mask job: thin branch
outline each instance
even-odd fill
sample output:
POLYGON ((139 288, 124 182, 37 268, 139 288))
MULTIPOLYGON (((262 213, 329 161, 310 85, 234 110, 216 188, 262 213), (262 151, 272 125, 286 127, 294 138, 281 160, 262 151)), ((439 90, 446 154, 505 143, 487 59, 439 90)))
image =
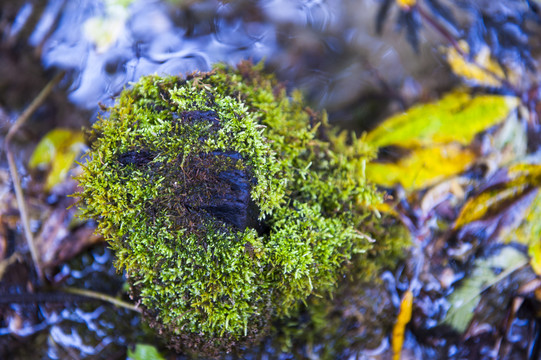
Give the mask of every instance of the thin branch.
POLYGON ((422 7, 417 4, 416 8, 422 18, 426 21, 442 36, 446 39, 457 52, 460 55, 465 58, 468 55, 464 51, 460 46, 458 42, 450 32, 443 26, 431 17, 422 7))
POLYGON ((458 42, 454 37, 448 30, 429 15, 422 7, 417 4, 416 8, 422 18, 436 30, 440 35, 444 37, 464 60, 479 68, 481 70, 501 83, 501 85, 506 87, 516 96, 520 98, 520 91, 512 84, 505 78, 498 75, 481 64, 474 59, 473 58, 469 59, 469 54, 464 51, 461 47, 458 42))
POLYGON ((11 127, 6 136, 5 141, 6 142, 5 146, 7 149, 7 145, 13 136, 19 129, 30 117, 44 101, 48 96, 56 85, 58 84, 65 74, 63 70, 53 78, 42 90, 38 95, 19 117, 16 121, 11 127))
POLYGON ((14 157, 10 149, 10 143, 13 136, 20 128, 31 116, 44 101, 51 92, 54 87, 63 77, 65 73, 61 72, 51 80, 13 124, 7 134, 5 138, 4 146, 15 191, 16 197, 21 219, 23 226, 27 243, 29 248, 36 272, 40 281, 44 278, 41 267, 41 263, 35 245, 32 232, 30 228, 27 210, 24 200, 24 196, 16 166, 14 157))
POLYGON ((17 261, 22 261, 22 257, 19 252, 14 252, 12 255, 7 258, 0 261, 0 281, 1 281, 4 275, 7 268, 17 261))
POLYGON ((116 298, 112 296, 103 293, 90 290, 83 289, 70 287, 65 287, 58 290, 60 290, 67 293, 79 295, 103 301, 108 302, 116 306, 125 308, 129 310, 141 313, 143 311, 135 305, 116 298))

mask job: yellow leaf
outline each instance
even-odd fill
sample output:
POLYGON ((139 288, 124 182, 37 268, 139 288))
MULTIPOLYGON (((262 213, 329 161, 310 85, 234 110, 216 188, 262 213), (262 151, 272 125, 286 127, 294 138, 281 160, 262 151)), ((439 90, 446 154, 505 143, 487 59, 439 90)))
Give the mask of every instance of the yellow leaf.
POLYGON ((404 340, 405 326, 410 322, 412 314, 413 295, 409 288, 404 294, 401 301, 399 314, 398 315, 397 320, 394 326, 392 336, 392 340, 393 360, 399 360, 401 356, 400 355, 404 340))
POLYGON ((430 146, 452 142, 458 142, 464 145, 469 144, 476 134, 503 121, 513 108, 517 107, 519 103, 518 98, 495 95, 485 95, 473 96, 464 92, 451 92, 437 102, 414 106, 404 113, 396 115, 388 119, 366 136, 365 140, 373 146, 378 147, 393 145, 405 147, 430 146))
POLYGON ((63 129, 59 128, 51 131, 44 136, 38 144, 31 157, 29 163, 29 168, 39 168, 44 169, 48 167, 50 168, 46 181, 45 189, 48 190, 65 179, 70 168, 84 147, 84 137, 82 132, 68 129, 63 129))
POLYGON ((528 186, 527 184, 518 184, 520 185, 510 187, 500 190, 496 190, 484 192, 478 196, 469 199, 462 209, 454 225, 455 229, 463 226, 471 222, 479 220, 485 217, 486 215, 498 213, 498 211, 503 206, 524 193, 528 186))
MULTIPOLYGON (((525 212, 525 216, 523 220, 515 231, 508 233, 504 241, 507 242, 516 242, 533 247, 538 246, 538 244, 541 240, 541 192, 538 191, 531 205, 525 212)), ((530 249, 530 252, 535 250, 530 249)))
POLYGON ((525 211, 525 215, 522 221, 517 228, 507 233, 504 239, 505 243, 513 242, 523 244, 527 246, 530 257, 530 264, 535 273, 541 276, 541 191, 538 190, 536 195, 531 204, 525 211))
POLYGON ((450 144, 437 147, 423 148, 416 149, 408 156, 401 159, 396 163, 370 163, 367 165, 366 172, 367 179, 380 186, 391 187, 397 184, 401 184, 405 189, 410 190, 420 189, 434 184, 446 178, 457 174, 466 170, 475 159, 475 155, 470 149, 464 148, 456 144, 450 144))
POLYGON ((379 213, 389 214, 398 218, 398 214, 396 210, 393 206, 386 202, 380 202, 382 203, 377 203, 368 205, 368 208, 373 211, 377 211, 379 213))
POLYGON ((396 3, 402 8, 407 10, 414 6, 416 4, 416 0, 396 0, 396 3))
POLYGON ((502 186, 485 191, 476 196, 469 199, 463 207, 458 217, 455 222, 454 228, 456 229, 474 221, 480 220, 489 215, 498 213, 502 209, 517 199, 533 186, 541 186, 541 165, 531 164, 516 164, 508 169, 506 183, 502 186))
POLYGON ((509 167, 508 176, 509 179, 514 182, 530 183, 532 185, 537 186, 541 186, 541 165, 539 164, 518 163, 509 167))
POLYGON ((520 243, 528 246, 531 267, 537 274, 541 276, 541 192, 539 188, 541 184, 541 165, 535 164, 519 163, 508 168, 506 176, 505 183, 494 186, 472 198, 464 205, 454 225, 455 229, 459 228, 469 223, 487 218, 505 211, 513 211, 518 221, 513 221, 501 229, 500 234, 503 243, 520 243), (523 202, 520 206, 518 201, 523 202))
POLYGON ((536 242, 529 247, 529 254, 531 258, 530 260, 530 264, 532 268, 537 275, 541 276, 541 239, 538 238, 536 242))
MULTIPOLYGON (((469 47, 466 41, 462 40, 459 43, 462 54, 453 47, 448 48, 446 52, 447 60, 452 70, 455 74, 464 78, 478 85, 493 87, 498 87, 502 85, 502 79, 506 79, 506 74, 502 68, 491 56, 489 47, 484 45, 472 60, 468 59, 469 47)), ((511 82, 516 81, 516 75, 512 72, 507 72, 511 74, 511 82)))
POLYGON ((150 345, 139 343, 137 343, 134 350, 128 349, 127 354, 128 358, 134 360, 146 360, 150 359, 157 360, 165 360, 165 358, 157 349, 154 345, 150 345))

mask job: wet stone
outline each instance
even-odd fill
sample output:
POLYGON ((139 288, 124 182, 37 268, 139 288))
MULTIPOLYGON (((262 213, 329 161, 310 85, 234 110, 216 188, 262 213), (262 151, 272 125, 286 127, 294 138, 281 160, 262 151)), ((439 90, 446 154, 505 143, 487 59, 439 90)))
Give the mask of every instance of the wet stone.
POLYGON ((208 122, 215 126, 220 126, 220 121, 217 113, 213 111, 209 110, 210 111, 203 111, 195 110, 193 111, 182 111, 180 114, 180 118, 184 122, 194 123, 197 122, 208 122))
MULTIPOLYGON (((199 204, 194 208, 203 211, 216 218, 241 230, 248 228, 253 228, 259 231, 263 228, 258 220, 259 210, 257 206, 252 200, 250 195, 253 178, 248 169, 236 169, 237 162, 242 160, 242 156, 238 152, 230 151, 215 151, 208 154, 200 154, 200 158, 207 158, 212 164, 227 164, 224 168, 211 175, 206 181, 211 189, 207 196, 201 199, 199 204)), ((218 170, 213 168, 211 171, 218 170)), ((194 172, 198 169, 192 169, 194 172)))
POLYGON ((128 151, 123 153, 118 156, 118 161, 123 165, 130 165, 141 166, 145 165, 155 157, 149 152, 140 150, 135 150, 133 151, 128 151))

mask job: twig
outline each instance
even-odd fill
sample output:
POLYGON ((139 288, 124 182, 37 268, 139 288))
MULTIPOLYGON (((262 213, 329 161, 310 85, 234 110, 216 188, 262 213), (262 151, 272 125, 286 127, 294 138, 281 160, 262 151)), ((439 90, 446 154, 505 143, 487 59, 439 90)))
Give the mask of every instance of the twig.
POLYGON ((434 29, 450 43, 451 45, 464 60, 472 64, 477 67, 488 75, 492 77, 501 83, 501 85, 507 87, 515 96, 520 97, 521 92, 511 83, 504 77, 502 77, 492 71, 488 69, 483 65, 479 63, 473 58, 469 59, 468 56, 469 54, 464 51, 460 46, 458 42, 450 32, 443 26, 431 17, 422 7, 417 4, 416 8, 421 17, 434 29))
POLYGON ((137 312, 141 313, 143 311, 136 306, 132 304, 100 292, 96 292, 91 290, 69 287, 65 287, 60 289, 58 289, 64 292, 83 296, 111 303, 119 307, 121 307, 137 312))
POLYGON ((6 136, 4 146, 15 191, 18 206, 27 242, 38 278, 41 281, 43 277, 40 260, 34 243, 32 231, 31 231, 23 193, 14 157, 10 149, 10 143, 13 136, 30 117, 44 101, 51 92, 54 87, 63 77, 65 73, 60 72, 46 85, 11 127, 6 136))
POLYGON ((7 258, 0 261, 0 281, 1 281, 4 275, 7 268, 17 261, 22 261, 22 258, 20 254, 21 253, 15 252, 7 258))
POLYGON ((420 16, 426 21, 441 35, 446 39, 457 52, 461 56, 465 59, 467 55, 464 51, 460 46, 458 42, 454 37, 447 29, 432 18, 422 7, 417 4, 416 8, 420 16))

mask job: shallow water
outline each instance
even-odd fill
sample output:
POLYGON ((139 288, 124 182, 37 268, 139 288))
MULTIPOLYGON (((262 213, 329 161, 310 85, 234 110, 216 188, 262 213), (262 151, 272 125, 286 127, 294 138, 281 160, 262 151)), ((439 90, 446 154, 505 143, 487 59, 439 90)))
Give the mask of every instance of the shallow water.
POLYGON ((382 37, 376 36, 373 18, 379 4, 376 0, 354 1, 331 0, 327 1, 301 0, 245 1, 226 3, 215 1, 201 1, 189 6, 182 2, 160 1, 109 0, 102 2, 87 0, 72 1, 50 0, 42 10, 29 2, 21 3, 9 30, 10 37, 21 36, 21 29, 32 27, 27 43, 38 49, 44 67, 68 70, 71 76, 69 99, 82 108, 96 111, 98 103, 109 104, 124 86, 146 74, 182 74, 194 71, 207 71, 215 62, 224 62, 233 65, 244 59, 263 60, 292 86, 302 87, 309 96, 316 108, 336 108, 356 102, 364 93, 377 89, 382 80, 409 90, 413 98, 419 96, 420 82, 435 81, 426 77, 417 79, 408 75, 412 67, 419 69, 430 63, 432 68, 438 67, 432 56, 420 57, 414 62, 407 61, 416 55, 406 42, 390 29, 382 37), (37 16, 39 20, 35 24, 29 21, 37 16))

